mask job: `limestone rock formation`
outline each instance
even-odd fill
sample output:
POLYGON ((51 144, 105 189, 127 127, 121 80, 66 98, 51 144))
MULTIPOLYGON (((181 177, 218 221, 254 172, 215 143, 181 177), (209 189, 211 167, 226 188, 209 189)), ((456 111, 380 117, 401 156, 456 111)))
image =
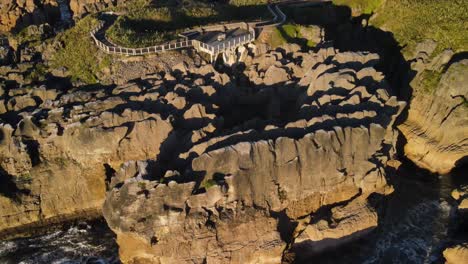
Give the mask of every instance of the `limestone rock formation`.
MULTIPOLYGON (((61 1, 55 0, 43 0, 39 1, 29 0, 0 0, 0 32, 7 32, 16 29, 20 29, 29 25, 35 24, 50 23, 59 21, 61 17, 59 3, 61 1)), ((80 18, 87 14, 101 11, 108 8, 124 4, 129 0, 69 0, 69 7, 75 18, 80 18)))
POLYGON ((468 244, 461 244, 463 245, 458 245, 453 247, 447 248, 449 249, 444 250, 443 255, 446 261, 445 263, 448 264, 456 264, 467 263, 468 261, 468 244))
POLYGON ((420 72, 413 82, 414 89, 413 96, 408 112, 408 118, 399 127, 407 142, 404 148, 406 156, 419 166, 438 173, 444 174, 449 172, 457 165, 461 166, 468 152, 468 109, 467 105, 468 91, 468 82, 466 73, 468 69, 468 60, 464 60, 448 63, 452 55, 448 50, 425 64, 422 57, 421 62, 415 62, 414 68, 420 72), (440 81, 436 79, 433 90, 427 90, 429 84, 423 84, 424 80, 437 78, 438 74, 441 74, 440 81))
POLYGON ((127 0, 70 0, 70 8, 73 13, 74 17, 81 17, 86 14, 90 13, 94 13, 105 9, 114 6, 127 2, 130 2, 127 0))
POLYGON ((203 68, 189 68, 185 74, 172 73, 175 80, 164 81, 167 102, 175 101, 174 97, 183 97, 184 104, 174 108, 174 129, 157 158, 137 163, 125 164, 112 181, 112 188, 107 194, 103 212, 109 225, 117 235, 121 258, 124 263, 280 263, 285 252, 317 245, 324 248, 358 237, 377 226, 377 213, 367 199, 373 193, 384 195, 392 193, 392 187, 386 182, 384 167, 395 151, 394 146, 397 134, 392 127, 395 119, 406 106, 392 95, 383 76, 373 68, 378 59, 377 55, 365 53, 340 53, 332 48, 325 48, 316 53, 275 51, 248 59, 249 63, 244 70, 231 77, 203 68), (330 218, 317 215, 318 210, 330 210, 330 218), (211 72, 202 80, 197 79, 201 72, 211 72), (331 239, 336 239, 336 243, 325 243, 331 239), (289 73, 302 72, 300 77, 289 73), (325 230, 319 235, 314 230, 325 230), (198 122, 184 122, 193 119, 198 122))
POLYGON ((161 147, 172 131, 172 126, 169 120, 151 110, 150 100, 157 97, 159 88, 142 88, 138 92, 130 91, 130 87, 117 87, 119 95, 112 95, 112 89, 95 91, 91 90, 70 89, 61 91, 42 87, 33 89, 5 87, 0 97, 0 101, 4 109, 0 115, 0 173, 3 186, 0 191, 0 234, 7 235, 19 227, 35 226, 88 214, 99 215, 106 190, 107 175, 126 161, 153 158, 158 155, 161 147))
POLYGON ((57 0, 45 0, 41 1, 27 0, 0 0, 0 32, 7 32, 15 28, 23 27, 32 24, 39 24, 55 20, 60 17, 57 0))
POLYGON ((295 240, 293 249, 297 252, 306 252, 302 255, 311 255, 315 253, 331 247, 336 247, 342 244, 350 241, 367 233, 377 226, 378 222, 377 214, 373 208, 367 204, 368 203, 359 198, 352 201, 348 204, 344 206, 340 206, 332 209, 332 214, 331 223, 325 220, 316 220, 312 223, 309 222, 309 224, 295 240))
POLYGON ((467 212, 468 210, 468 186, 462 186, 458 189, 453 190, 451 194, 453 198, 459 202, 458 209, 459 211, 463 212, 467 212))

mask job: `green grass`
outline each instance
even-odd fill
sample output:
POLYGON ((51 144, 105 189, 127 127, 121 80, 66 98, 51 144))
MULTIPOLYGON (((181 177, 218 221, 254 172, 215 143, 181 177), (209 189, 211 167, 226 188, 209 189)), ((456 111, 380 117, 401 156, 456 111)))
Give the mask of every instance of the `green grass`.
POLYGON ((287 43, 296 43, 302 46, 308 47, 310 48, 315 47, 317 43, 311 40, 305 38, 301 33, 302 31, 311 30, 306 26, 295 24, 289 23, 284 25, 274 30, 271 36, 270 45, 274 48, 278 47, 287 43))
POLYGON ((24 173, 20 175, 17 178, 17 182, 22 183, 31 183, 32 181, 32 177, 30 173, 24 173))
POLYGON ((297 38, 299 34, 299 29, 297 25, 293 24, 286 24, 282 26, 282 28, 284 32, 288 38, 297 38))
POLYGON ((176 38, 178 34, 189 28, 221 22, 227 22, 259 19, 269 17, 269 13, 265 5, 266 1, 240 0, 231 0, 227 4, 188 0, 182 1, 184 3, 179 5, 174 1, 166 1, 152 2, 143 0, 139 0, 131 5, 123 8, 119 11, 125 10, 125 15, 118 18, 116 22, 112 25, 106 33, 107 37, 115 43, 127 47, 140 47, 149 46, 162 43, 176 38))
POLYGON ((73 28, 61 33, 57 36, 56 40, 60 42, 62 46, 54 55, 52 59, 52 66, 56 68, 63 67, 67 69, 70 76, 73 81, 79 80, 88 84, 93 84, 98 82, 97 74, 105 68, 110 66, 111 60, 110 56, 99 52, 97 47, 92 41, 90 37, 89 32, 97 26, 98 22, 95 16, 87 16, 87 17, 79 21, 73 28))
POLYGON ((25 75, 25 80, 30 83, 35 82, 44 81, 45 79, 45 75, 47 74, 48 70, 47 66, 42 63, 36 63, 25 75))
POLYGON ((437 88, 442 76, 442 72, 428 70, 424 70, 421 74, 422 74, 422 79, 421 86, 424 90, 427 93, 431 93, 431 94, 435 92, 437 88))
POLYGON ((212 179, 210 179, 205 181, 201 184, 202 189, 203 188, 208 189, 212 187, 217 185, 216 181, 212 179))
POLYGON ((140 189, 145 190, 146 190, 146 183, 144 182, 138 182, 137 184, 140 189))
POLYGON ((468 35, 466 32, 468 25, 468 1, 462 0, 389 0, 379 9, 378 14, 375 18, 371 20, 371 24, 393 33, 396 39, 404 49, 403 52, 406 57, 410 56, 418 43, 426 39, 432 39, 439 43, 433 55, 439 54, 442 50, 450 48, 456 52, 468 49, 468 35))
MULTIPOLYGON (((18 43, 19 45, 23 45, 36 46, 40 45, 42 40, 44 40, 44 36, 45 36, 49 35, 47 33, 42 36, 41 35, 38 30, 39 26, 35 25, 31 25, 23 29, 17 34, 14 37, 18 43)), ((51 31, 53 30, 49 28, 45 26, 44 25, 45 30, 49 30, 51 31)))
POLYGON ((344 5, 348 6, 356 12, 358 13, 369 14, 373 13, 378 7, 382 4, 383 0, 332 0, 333 4, 338 5, 344 5))

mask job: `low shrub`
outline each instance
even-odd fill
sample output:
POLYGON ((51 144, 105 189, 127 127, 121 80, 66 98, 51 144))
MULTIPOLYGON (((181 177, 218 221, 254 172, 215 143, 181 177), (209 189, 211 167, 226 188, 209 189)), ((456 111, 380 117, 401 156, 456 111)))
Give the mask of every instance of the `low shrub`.
POLYGON ((98 19, 94 16, 88 16, 81 20, 72 28, 61 33, 57 36, 56 41, 60 42, 61 46, 55 53, 52 58, 52 66, 56 68, 65 67, 73 81, 79 80, 86 83, 91 84, 98 82, 97 74, 110 65, 111 60, 110 56, 104 54, 98 51, 97 47, 92 41, 90 35, 90 31, 98 25, 98 19))

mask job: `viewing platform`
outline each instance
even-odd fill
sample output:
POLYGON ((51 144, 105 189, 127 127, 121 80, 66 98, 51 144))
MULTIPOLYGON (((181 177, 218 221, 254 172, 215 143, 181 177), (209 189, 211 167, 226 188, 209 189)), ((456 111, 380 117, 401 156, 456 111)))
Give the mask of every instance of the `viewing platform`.
POLYGON ((104 18, 95 29, 89 32, 97 47, 106 53, 111 54, 131 56, 135 56, 159 53, 167 51, 185 48, 193 48, 199 52, 209 54, 211 62, 215 61, 220 54, 233 51, 239 47, 252 42, 256 40, 256 30, 262 30, 268 28, 273 28, 286 22, 287 17, 278 5, 305 4, 316 4, 331 1, 329 0, 291 0, 289 1, 278 1, 267 6, 273 17, 273 20, 264 21, 257 23, 248 23, 244 22, 214 25, 195 28, 179 34, 179 39, 153 46, 140 48, 129 48, 116 45, 107 39, 105 33, 107 29, 113 22, 112 17, 115 19, 116 13, 111 12, 103 13, 102 16, 104 18))

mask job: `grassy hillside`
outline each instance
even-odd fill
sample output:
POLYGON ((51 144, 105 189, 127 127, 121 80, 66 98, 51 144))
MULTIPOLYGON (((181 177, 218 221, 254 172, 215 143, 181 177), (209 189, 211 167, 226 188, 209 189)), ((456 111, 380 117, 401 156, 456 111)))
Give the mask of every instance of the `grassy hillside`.
POLYGON ((357 13, 371 14, 372 13, 382 4, 383 0, 332 0, 333 4, 338 5, 345 5, 350 7, 357 13))
POLYGON ((55 53, 52 59, 52 66, 56 68, 65 67, 73 80, 78 80, 90 84, 98 82, 96 75, 110 64, 110 57, 98 51, 98 49, 91 40, 89 33, 91 30, 97 26, 98 20, 93 16, 88 16, 81 20, 72 28, 59 34, 56 39, 58 41, 62 44, 60 49, 55 53))
POLYGON ((468 1, 464 0, 387 0, 378 12, 377 16, 370 22, 376 26, 392 32, 397 40, 404 49, 403 51, 405 55, 411 54, 417 44, 425 39, 434 39, 438 44, 435 54, 447 48, 453 49, 455 52, 464 50, 468 50, 468 36, 467 32, 468 22, 468 1))
POLYGON ((120 16, 107 32, 107 36, 114 42, 120 45, 130 47, 140 47, 153 45, 176 38, 177 34, 188 28, 197 26, 226 21, 253 20, 270 16, 266 6, 266 0, 257 1, 251 0, 232 0, 226 3, 222 3, 210 1, 198 1, 186 0, 181 3, 172 0, 160 1, 152 1, 138 0, 129 6, 123 7, 118 11, 123 11, 127 14, 120 16))

